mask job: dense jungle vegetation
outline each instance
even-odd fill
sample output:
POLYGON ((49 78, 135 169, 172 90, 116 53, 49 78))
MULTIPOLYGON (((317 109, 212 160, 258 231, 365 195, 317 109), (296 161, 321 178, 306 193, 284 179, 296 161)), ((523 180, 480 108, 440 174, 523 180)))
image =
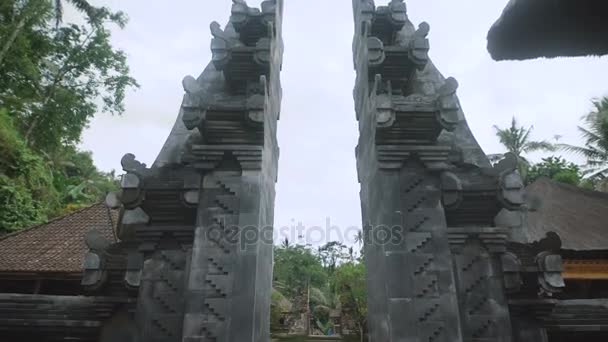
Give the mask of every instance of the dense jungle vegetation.
POLYGON ((127 90, 138 86, 136 81, 130 76, 125 53, 113 47, 110 40, 112 27, 123 28, 127 22, 126 14, 103 7, 94 7, 86 1, 72 0, 66 2, 78 10, 78 16, 69 23, 64 22, 64 2, 59 0, 8 0, 0 2, 0 234, 44 222, 54 217, 98 201, 111 189, 116 187, 116 175, 99 171, 94 165, 91 153, 79 150, 77 145, 91 118, 98 113, 122 114, 124 110, 124 98, 127 90))

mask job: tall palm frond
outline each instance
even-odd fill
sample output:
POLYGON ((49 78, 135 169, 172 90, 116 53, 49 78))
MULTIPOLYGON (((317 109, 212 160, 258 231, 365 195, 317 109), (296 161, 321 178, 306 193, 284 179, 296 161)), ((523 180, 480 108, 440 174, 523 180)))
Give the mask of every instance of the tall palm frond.
POLYGON ((361 246, 364 242, 363 231, 361 230, 359 230, 355 236, 355 237, 354 241, 361 246))
POLYGON ((579 126, 578 129, 585 142, 585 146, 577 146, 565 144, 561 144, 560 148, 566 151, 586 158, 586 163, 584 173, 587 177, 597 180, 602 180, 608 178, 608 96, 601 99, 596 99, 592 101, 594 107, 592 111, 583 117, 583 121, 586 127, 579 126))
POLYGON ((501 144, 507 149, 507 151, 521 157, 522 154, 541 150, 546 150, 551 151, 555 150, 555 145, 545 140, 541 141, 535 141, 531 140, 531 135, 534 127, 532 126, 526 128, 518 125, 518 123, 515 117, 513 117, 509 128, 504 129, 494 124, 494 128, 501 144))
POLYGON ((286 237, 285 239, 281 241, 281 248, 286 249, 288 249, 292 247, 292 245, 289 239, 286 237))
MULTIPOLYGON (((524 156, 524 154, 537 151, 553 151, 556 149, 556 145, 545 140, 539 141, 530 140, 533 130, 533 126, 526 128, 518 124, 517 119, 513 116, 510 127, 504 129, 496 125, 494 127, 496 134, 500 142, 508 152, 513 153, 517 158, 520 172, 525 178, 525 173, 530 164, 528 160, 524 156)), ((504 154, 492 154, 487 156, 491 162, 495 163, 504 158, 504 154)))

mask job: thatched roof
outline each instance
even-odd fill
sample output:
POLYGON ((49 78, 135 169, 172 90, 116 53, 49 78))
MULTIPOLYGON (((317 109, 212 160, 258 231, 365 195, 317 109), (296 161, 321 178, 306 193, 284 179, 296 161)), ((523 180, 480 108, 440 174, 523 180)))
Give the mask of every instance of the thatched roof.
POLYGON ((582 189, 574 186, 553 181, 547 178, 542 178, 525 188, 532 207, 528 215, 526 234, 527 242, 538 241, 545 237, 548 232, 556 232, 562 240, 562 249, 575 251, 608 250, 608 193, 599 192, 582 189))
POLYGON ((491 28, 488 35, 488 49, 494 60, 519 60, 543 57, 603 55, 608 53, 608 1, 604 0, 511 0, 496 23, 491 28))
POLYGON ((108 208, 102 202, 55 219, 47 223, 36 226, 11 234, 0 237, 0 273, 81 273, 84 256, 88 249, 85 243, 85 234, 91 230, 96 230, 110 241, 115 241, 113 229, 117 220, 117 212, 108 208))

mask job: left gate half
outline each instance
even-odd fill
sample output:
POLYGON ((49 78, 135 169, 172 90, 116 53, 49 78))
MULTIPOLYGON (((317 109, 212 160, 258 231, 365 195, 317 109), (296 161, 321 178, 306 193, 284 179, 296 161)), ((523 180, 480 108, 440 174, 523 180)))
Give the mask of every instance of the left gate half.
POLYGON ((133 154, 123 156, 122 165, 125 172, 119 192, 108 195, 107 204, 121 211, 118 228, 119 243, 110 245, 95 242, 95 236, 89 237, 90 252, 86 256, 83 283, 91 293, 105 290, 110 283, 126 286, 138 298, 133 313, 134 340, 140 342, 188 342, 269 341, 269 318, 272 275, 272 231, 278 152, 276 133, 280 113, 281 93, 280 74, 283 51, 281 32, 282 0, 263 1, 260 8, 251 8, 243 1, 234 1, 229 23, 224 27, 215 22, 211 24, 212 42, 212 61, 198 78, 187 76, 183 81, 185 96, 176 122, 155 163, 150 167, 137 161, 133 154))

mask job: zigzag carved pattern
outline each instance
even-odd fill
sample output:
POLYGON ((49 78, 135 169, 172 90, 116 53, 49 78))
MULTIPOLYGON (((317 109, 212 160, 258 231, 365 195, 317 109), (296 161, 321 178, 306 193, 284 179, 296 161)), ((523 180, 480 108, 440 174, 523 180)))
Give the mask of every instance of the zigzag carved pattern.
POLYGON ((470 262, 463 266, 462 269, 463 272, 466 272, 472 269, 472 268, 477 262, 482 260, 483 258, 479 255, 477 255, 471 259, 470 262))
POLYGON ((430 220, 430 218, 425 216, 419 221, 415 224, 414 224, 412 228, 410 228, 410 231, 418 231, 424 224, 430 220))
POLYGON ((484 277, 480 277, 471 284, 465 288, 465 292, 468 293, 470 293, 483 283, 483 282, 485 279, 484 277))
POLYGON ((204 304, 207 311, 209 313, 220 321, 222 322, 225 321, 225 317, 222 316, 213 309, 209 303, 206 303, 204 304))
POLYGON ((209 272, 209 274, 218 275, 228 275, 228 272, 226 271, 225 270, 223 266, 222 266, 212 258, 208 258, 209 263, 219 272, 209 272))
POLYGON ((206 327, 202 327, 200 330, 199 335, 204 337, 203 341, 208 342, 217 342, 217 337, 213 336, 213 335, 206 327))
POLYGON ((236 192, 232 191, 228 185, 218 180, 216 183, 225 194, 236 195, 236 192))
POLYGON ((183 262, 179 261, 181 262, 176 261, 166 253, 161 252, 160 255, 161 259, 168 264, 172 268, 170 269, 179 270, 183 270, 184 268, 183 262))
POLYGON ((428 337, 428 341, 431 342, 435 341, 442 333, 444 329, 443 327, 439 327, 428 337))
POLYGON ((432 263, 434 261, 434 257, 430 257, 414 272, 415 275, 419 275, 425 272, 432 263))
POLYGON ((425 297, 428 293, 433 292, 434 292, 433 290, 436 284, 437 284, 437 280, 435 279, 431 281, 431 282, 421 289, 421 292, 416 295, 419 298, 425 297))
POLYGON ((220 229, 221 236, 215 237, 209 239, 226 254, 230 254, 230 248, 224 243, 225 241, 225 236, 226 230, 225 225, 223 221, 217 217, 213 217, 212 219, 213 223, 217 225, 220 229))
POLYGON ((471 310, 470 308, 469 313, 471 315, 473 315, 479 312, 484 305, 489 301, 489 298, 484 296, 484 298, 477 303, 471 306, 471 310))
POLYGON ((223 202, 216 198, 214 201, 215 204, 226 213, 231 215, 235 214, 234 211, 229 208, 227 204, 223 203, 223 202))
POLYGON ((173 331, 169 328, 164 325, 163 322, 157 319, 153 319, 152 322, 152 323, 158 330, 159 331, 167 337, 173 337, 174 335, 173 331))
POLYGON ((421 317, 418 318, 419 322, 423 322, 427 321, 439 308, 440 306, 439 304, 435 304, 432 306, 426 311, 424 313, 421 317))
POLYGON ((159 304, 164 308, 166 312, 173 313, 177 313, 177 310, 166 300, 165 299, 161 294, 155 294, 153 297, 156 301, 159 304))
POLYGON ((410 253, 414 253, 420 250, 430 243, 432 239, 432 237, 426 237, 421 243, 417 244, 414 248, 410 249, 410 253))
POLYGON ((404 192, 408 193, 409 192, 410 192, 416 188, 424 182, 424 178, 417 178, 416 180, 412 182, 409 186, 404 189, 404 192))
POLYGON ((420 207, 420 205, 426 201, 426 197, 423 196, 419 198, 415 203, 411 205, 407 208, 407 212, 411 212, 420 207))
POLYGON ((212 280, 208 279, 206 279, 205 282, 207 285, 221 297, 225 298, 226 297, 226 293, 222 292, 222 289, 217 286, 212 280))
POLYGON ((474 338, 478 338, 483 337, 494 324, 495 323, 490 320, 487 320, 481 327, 474 331, 472 335, 474 338))
POLYGON ((161 273, 159 278, 160 278, 161 281, 167 285, 167 287, 171 289, 172 291, 177 293, 179 291, 179 287, 173 283, 173 281, 163 273, 161 273))

